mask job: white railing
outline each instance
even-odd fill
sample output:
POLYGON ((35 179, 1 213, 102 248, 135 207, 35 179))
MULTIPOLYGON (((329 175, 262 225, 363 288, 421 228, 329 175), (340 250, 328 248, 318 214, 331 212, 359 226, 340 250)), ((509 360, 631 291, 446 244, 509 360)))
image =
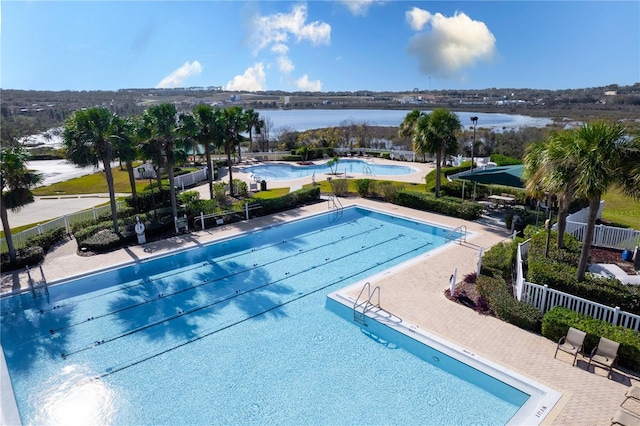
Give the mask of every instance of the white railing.
POLYGON ((176 176, 174 180, 175 186, 184 192, 184 188, 206 180, 207 180, 207 167, 206 167, 197 171, 182 175, 176 176))
POLYGON ((518 244, 517 249, 516 275, 515 286, 515 295, 517 300, 521 301, 525 281, 523 264, 524 260, 528 255, 530 244, 530 239, 518 244))
MULTIPOLYGON (((640 231, 632 229, 607 226, 603 225, 596 225, 594 231, 592 245, 602 247, 626 250, 631 250, 636 246, 640 246, 640 231)), ((568 221, 565 232, 571 234, 580 241, 583 242, 587 224, 568 221)))
MULTIPOLYGON (((110 205, 106 205, 63 216, 18 233, 12 234, 12 240, 16 249, 26 247, 28 239, 59 228, 64 228, 68 235, 71 231, 71 225, 89 220, 96 220, 101 215, 111 211, 110 205)), ((8 249, 5 238, 1 238, 0 243, 1 251, 5 253, 8 249)), ((117 210, 122 210, 125 206, 124 202, 120 201, 116 203, 117 210)))
POLYGON ((611 307, 595 302, 575 296, 550 288, 546 285, 540 285, 524 281, 523 286, 522 301, 531 305, 540 310, 541 314, 543 315, 555 306, 560 306, 591 317, 619 326, 639 331, 640 327, 640 315, 633 314, 623 311, 618 307, 611 307))

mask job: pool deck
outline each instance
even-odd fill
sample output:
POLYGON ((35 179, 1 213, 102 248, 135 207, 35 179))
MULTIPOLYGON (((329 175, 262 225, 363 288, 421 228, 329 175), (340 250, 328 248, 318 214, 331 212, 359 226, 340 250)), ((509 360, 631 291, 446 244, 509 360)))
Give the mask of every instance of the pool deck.
MULTIPOLYGON (((492 317, 479 314, 446 298, 444 293, 454 268, 458 268, 458 282, 467 274, 476 271, 479 247, 485 250, 509 237, 506 229, 406 208, 382 202, 357 198, 341 198, 343 206, 355 204, 451 227, 465 225, 472 235, 463 244, 452 244, 402 268, 393 268, 374 283, 381 287, 381 306, 420 328, 562 393, 562 397, 545 418, 543 424, 566 425, 608 425, 630 386, 640 384, 640 378, 633 373, 615 368, 612 379, 607 379, 604 369, 586 371, 587 359, 579 356, 577 366, 573 367, 569 354, 560 353, 554 360, 556 344, 539 335, 525 331, 492 317)), ((221 238, 318 213, 328 211, 328 203, 323 202, 286 212, 197 232, 193 232, 100 255, 85 257, 78 256, 76 242, 71 240, 57 246, 47 255, 42 267, 32 269, 31 277, 39 282, 43 275, 49 283, 68 277, 159 255, 179 249, 196 246, 221 238)), ((2 293, 28 289, 27 272, 2 273, 2 293)), ((3 391, 0 424, 10 424, 4 408, 7 393, 3 391)), ((640 404, 629 401, 624 406, 640 414, 640 404)), ((6 386, 6 375, 1 384, 6 386)))

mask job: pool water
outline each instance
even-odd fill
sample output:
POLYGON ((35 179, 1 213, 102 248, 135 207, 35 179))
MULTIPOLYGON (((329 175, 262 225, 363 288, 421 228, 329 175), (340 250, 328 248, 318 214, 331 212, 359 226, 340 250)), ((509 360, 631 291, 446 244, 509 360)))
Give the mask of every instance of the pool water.
MULTIPOLYGON (((251 174, 257 180, 273 181, 290 180, 316 175, 321 175, 331 173, 332 169, 326 163, 310 165, 297 165, 291 164, 278 163, 274 164, 266 164, 247 167, 241 171, 251 174)), ((361 160, 345 159, 340 159, 339 163, 335 166, 333 170, 339 174, 350 173, 354 173, 366 175, 371 177, 382 176, 395 176, 416 173, 416 169, 407 166, 378 164, 361 160)))
POLYGON ((87 276, 49 287, 48 295, 27 293, 1 300, 2 345, 23 424, 470 424, 506 424, 529 396, 492 378, 485 387, 439 368, 413 354, 416 349, 401 336, 381 329, 375 333, 345 322, 345 316, 327 302, 328 293, 426 253, 445 244, 446 229, 359 208, 351 208, 268 228, 201 247, 87 276))

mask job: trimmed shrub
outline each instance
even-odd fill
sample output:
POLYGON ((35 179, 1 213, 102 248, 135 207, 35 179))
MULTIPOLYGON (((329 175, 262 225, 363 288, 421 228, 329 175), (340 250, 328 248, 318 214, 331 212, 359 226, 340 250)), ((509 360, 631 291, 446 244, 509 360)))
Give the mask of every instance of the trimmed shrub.
POLYGON ((468 220, 474 220, 480 218, 482 211, 482 206, 478 204, 449 198, 447 197, 435 198, 433 195, 404 189, 397 192, 396 203, 403 206, 425 211, 430 211, 468 220))
POLYGON ((598 344, 600 336, 620 343, 618 364, 634 371, 640 371, 640 335, 633 330, 620 326, 616 326, 604 321, 598 320, 562 307, 556 306, 547 312, 542 319, 542 335, 555 342, 565 335, 569 327, 574 327, 587 333, 584 345, 585 354, 589 354, 598 344))
POLYGON ((357 193, 362 197, 366 197, 370 195, 370 190, 373 186, 373 180, 365 178, 366 179, 356 179, 354 182, 356 189, 357 193))
POLYGON ((376 193, 377 193, 387 202, 394 203, 396 202, 397 194, 399 190, 398 186, 392 182, 382 181, 378 181, 374 187, 376 193))
POLYGON ((507 281, 511 279, 513 266, 515 262, 517 251, 517 241, 511 241, 509 242, 502 242, 495 245, 483 254, 482 261, 482 269, 481 273, 486 273, 485 269, 497 271, 502 278, 507 281))
POLYGON ((281 197, 270 199, 255 199, 255 201, 262 206, 262 215, 266 215, 286 210, 308 203, 317 201, 320 197, 320 187, 310 187, 308 188, 304 188, 285 195, 281 197))
POLYGON ((303 157, 300 155, 285 155, 284 157, 283 155, 282 161, 297 162, 303 161, 303 157))
POLYGON ((348 181, 345 179, 332 179, 330 183, 332 190, 333 193, 337 196, 343 196, 347 194, 348 192, 348 181))
POLYGON ((510 157, 503 154, 492 154, 490 157, 490 161, 496 163, 497 166, 501 166, 516 165, 522 164, 522 161, 516 158, 510 157))
POLYGON ((38 264, 44 260, 44 250, 39 246, 31 246, 16 250, 16 258, 14 262, 11 262, 8 253, 3 253, 0 257, 0 268, 4 271, 9 271, 19 269, 38 264))
POLYGON ((44 253, 48 252, 51 246, 61 241, 65 238, 66 232, 65 228, 58 228, 51 231, 46 232, 41 235, 29 238, 26 242, 26 246, 30 247, 34 246, 38 246, 42 248, 44 253))
POLYGON ((480 294, 487 302, 490 309, 495 313, 496 317, 500 319, 525 329, 533 331, 538 331, 540 322, 540 312, 533 307, 523 302, 516 301, 511 293, 510 289, 503 278, 499 275, 492 276, 482 275, 477 280, 477 287, 480 294))

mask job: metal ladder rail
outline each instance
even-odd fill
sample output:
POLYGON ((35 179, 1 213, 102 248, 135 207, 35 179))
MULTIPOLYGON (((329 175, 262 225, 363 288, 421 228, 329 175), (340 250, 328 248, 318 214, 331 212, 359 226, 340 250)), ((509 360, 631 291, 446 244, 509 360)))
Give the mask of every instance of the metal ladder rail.
POLYGON ((333 210, 339 211, 343 211, 343 207, 339 199, 334 195, 330 195, 327 200, 329 203, 329 207, 330 209, 333 205, 333 210))
POLYGON ((369 282, 366 282, 361 291, 358 297, 354 303, 354 321, 366 326, 365 317, 366 319, 366 312, 373 307, 380 307, 380 287, 376 286, 371 292, 371 287, 369 282), (368 296, 366 300, 360 301, 360 299, 365 289, 369 290, 368 291, 368 296), (372 303, 372 299, 377 295, 377 304, 372 303), (362 307, 362 311, 358 309, 362 307))
POLYGON ((463 236, 459 238, 460 240, 460 244, 462 244, 462 242, 466 242, 466 238, 467 230, 466 225, 461 225, 450 231, 445 235, 445 242, 449 240, 449 239, 454 240, 458 238, 452 238, 452 234, 453 236, 458 230, 462 235, 463 236))

